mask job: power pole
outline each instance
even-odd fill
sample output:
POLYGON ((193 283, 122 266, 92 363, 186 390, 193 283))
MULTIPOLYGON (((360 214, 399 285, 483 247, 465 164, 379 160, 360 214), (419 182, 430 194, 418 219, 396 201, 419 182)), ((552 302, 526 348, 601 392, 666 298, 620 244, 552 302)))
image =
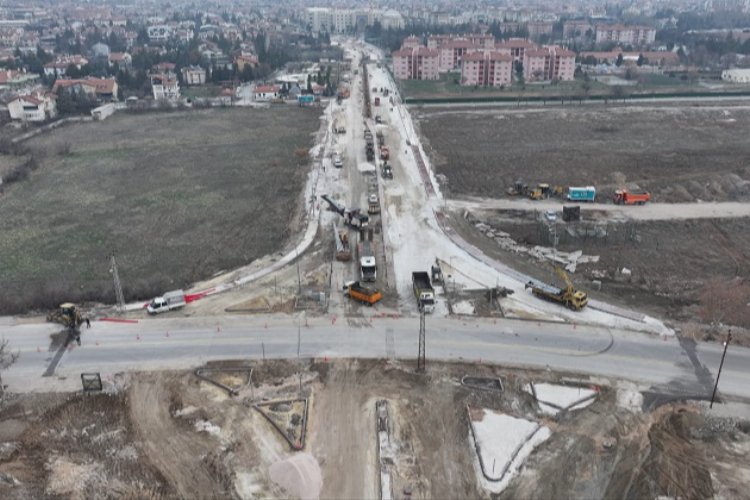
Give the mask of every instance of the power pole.
POLYGON ((420 318, 419 341, 419 348, 417 364, 417 372, 424 372, 426 369, 426 360, 425 337, 425 313, 424 309, 420 307, 420 318))
POLYGON ((118 271, 117 266, 116 260, 114 252, 111 257, 111 267, 110 271, 113 276, 114 287, 116 296, 118 311, 123 313, 125 309, 125 303, 118 271))
POLYGON ((719 380, 723 366, 728 346, 731 340, 731 328, 728 333, 728 337, 724 343, 724 348, 719 368, 717 375, 715 384, 711 398, 710 404, 709 408, 712 409, 718 386, 719 380))

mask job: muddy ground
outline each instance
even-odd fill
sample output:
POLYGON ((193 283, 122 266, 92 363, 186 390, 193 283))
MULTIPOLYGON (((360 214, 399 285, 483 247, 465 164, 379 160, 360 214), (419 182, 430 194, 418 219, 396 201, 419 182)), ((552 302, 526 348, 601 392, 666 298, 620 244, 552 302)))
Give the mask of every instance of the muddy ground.
MULTIPOLYGON (((22 144, 35 157, 36 167, 26 178, 4 185, 0 198, 0 261, 0 287, 15 291, 0 298, 0 314, 24 312, 31 308, 46 309, 65 301, 114 301, 109 259, 112 252, 117 254, 120 274, 126 299, 150 297, 212 276, 219 271, 240 267, 277 250, 297 231, 303 187, 309 171, 308 152, 320 127, 320 111, 295 107, 267 109, 220 109, 167 113, 117 114, 103 122, 67 125, 22 144)), ((19 161, 19 157, 0 154, 0 173, 19 161)))
POLYGON ((542 182, 563 186, 596 185, 601 199, 609 198, 613 190, 624 186, 649 190, 656 201, 671 202, 705 200, 746 200, 750 198, 750 147, 746 132, 750 126, 750 110, 743 106, 610 106, 601 104, 583 107, 556 107, 521 109, 506 107, 462 108, 412 107, 433 165, 438 173, 448 176, 448 193, 453 196, 468 195, 499 197, 519 178, 532 186, 542 182))
MULTIPOLYGON (((599 255, 599 262, 580 265, 571 277, 580 286, 594 295, 658 315, 680 323, 702 323, 705 327, 689 324, 686 329, 695 328, 700 337, 715 336, 719 331, 712 332, 711 325, 721 323, 741 327, 735 336, 737 340, 750 340, 746 330, 750 327, 750 282, 747 278, 750 273, 750 234, 746 229, 750 221, 742 219, 609 222, 598 220, 595 213, 576 223, 557 222, 558 249, 565 252, 581 250, 585 255, 599 255), (630 271, 629 277, 621 273, 623 267, 630 271), (601 282, 601 290, 594 284, 595 280, 601 282)), ((527 246, 552 246, 550 225, 535 212, 505 211, 477 211, 473 216, 510 235, 514 240, 527 246)), ((470 221, 455 212, 452 218, 454 226, 465 237, 492 255, 539 279, 557 281, 552 264, 502 249, 475 229, 470 221)))
MULTIPOLYGON (((235 397, 187 372, 156 372, 125 375, 104 382, 108 395, 13 395, 0 406, 0 497, 9 499, 52 497, 85 498, 174 498, 197 497, 248 498, 289 496, 285 490, 270 479, 269 466, 296 453, 252 404, 306 396, 309 406, 305 451, 312 455, 322 471, 322 498, 373 498, 378 496, 375 401, 386 398, 392 423, 391 439, 399 451, 392 467, 396 497, 409 490, 414 498, 477 498, 490 496, 478 487, 469 436, 466 406, 491 408, 540 421, 552 429, 552 437, 533 452, 522 471, 499 497, 504 498, 640 498, 674 494, 689 498, 719 495, 739 499, 748 469, 742 459, 750 450, 749 424, 735 419, 710 418, 696 405, 665 406, 647 414, 622 400, 621 388, 601 386, 598 400, 587 408, 552 419, 539 413, 531 396, 521 389, 529 380, 559 380, 560 375, 473 364, 429 364, 427 377, 415 374, 412 365, 379 361, 321 360, 311 362, 272 361, 248 365, 241 361, 211 364, 213 369, 252 367, 252 383, 237 374, 217 372, 217 379, 235 382, 240 393, 235 397), (465 374, 503 378, 505 390, 501 393, 461 386, 459 378, 465 374)), ((271 405, 274 412, 284 405, 271 405)))

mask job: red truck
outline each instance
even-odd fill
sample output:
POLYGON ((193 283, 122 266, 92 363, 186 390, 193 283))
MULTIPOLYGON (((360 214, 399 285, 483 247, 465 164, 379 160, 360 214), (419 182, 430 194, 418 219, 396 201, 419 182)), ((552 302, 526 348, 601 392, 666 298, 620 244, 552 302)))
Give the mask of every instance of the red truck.
POLYGON ((644 205, 645 203, 650 201, 650 193, 647 192, 643 193, 631 193, 624 189, 615 191, 614 200, 613 198, 615 204, 635 205, 644 205))
POLYGON ((385 146, 381 146, 380 150, 380 154, 381 160, 388 160, 389 158, 389 149, 385 146))

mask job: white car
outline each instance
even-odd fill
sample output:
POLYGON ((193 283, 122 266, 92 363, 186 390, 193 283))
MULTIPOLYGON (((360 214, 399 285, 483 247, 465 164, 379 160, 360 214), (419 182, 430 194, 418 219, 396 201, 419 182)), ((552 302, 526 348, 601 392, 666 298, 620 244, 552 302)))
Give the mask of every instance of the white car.
POLYGON ((335 168, 342 168, 343 166, 343 162, 340 156, 341 155, 335 155, 333 159, 333 164, 335 168))
POLYGON ((553 210, 549 210, 545 211, 544 215, 547 220, 551 222, 555 222, 557 219, 557 215, 555 211, 553 210))

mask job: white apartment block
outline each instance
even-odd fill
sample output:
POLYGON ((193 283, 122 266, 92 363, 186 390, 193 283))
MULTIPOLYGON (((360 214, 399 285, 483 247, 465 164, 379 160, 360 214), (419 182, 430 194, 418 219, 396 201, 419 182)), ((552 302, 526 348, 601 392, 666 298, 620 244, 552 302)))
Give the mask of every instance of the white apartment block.
POLYGON ((356 28, 360 21, 370 27, 378 21, 383 29, 392 29, 403 28, 404 20, 400 13, 394 10, 358 9, 336 9, 321 7, 312 7, 306 9, 307 22, 313 32, 346 33, 356 28))
POLYGON ((607 25, 600 24, 596 26, 596 43, 601 43, 614 42, 622 44, 637 45, 647 45, 655 42, 656 29, 651 27, 641 26, 607 25))

